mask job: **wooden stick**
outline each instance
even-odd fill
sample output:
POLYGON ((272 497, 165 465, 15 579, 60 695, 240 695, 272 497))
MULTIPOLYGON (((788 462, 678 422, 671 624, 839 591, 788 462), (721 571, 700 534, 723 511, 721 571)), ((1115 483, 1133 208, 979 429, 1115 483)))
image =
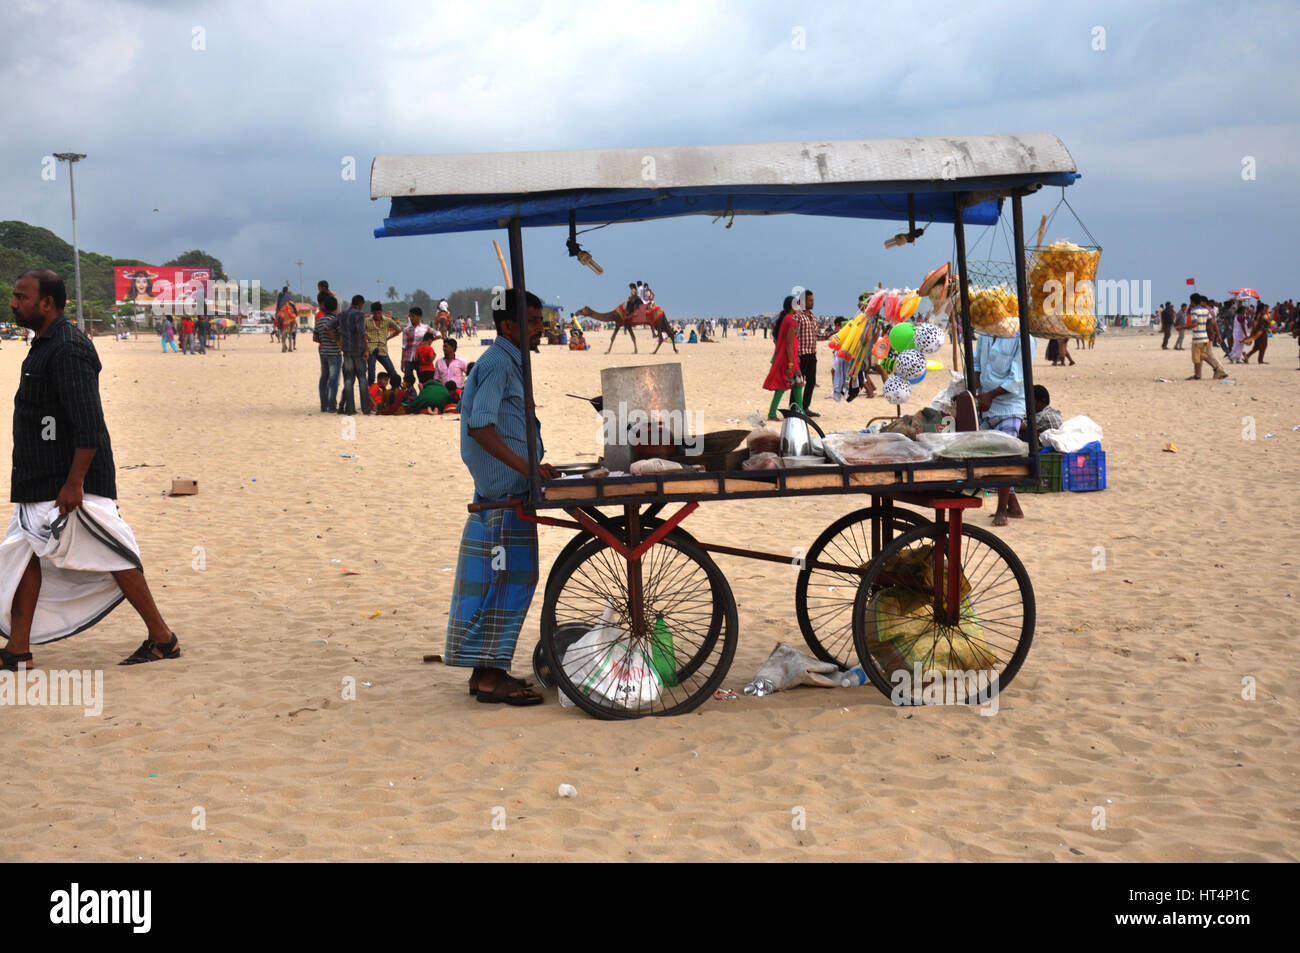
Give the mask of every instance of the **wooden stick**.
POLYGON ((503 253, 497 240, 493 240, 493 244, 495 249, 503 275, 505 284, 505 288, 510 289, 512 286, 510 275, 505 261, 503 253))
POLYGON ((1045 213, 1041 218, 1037 236, 1037 248, 1041 248, 1043 241, 1045 228, 1047 221, 1047 216, 1045 213))

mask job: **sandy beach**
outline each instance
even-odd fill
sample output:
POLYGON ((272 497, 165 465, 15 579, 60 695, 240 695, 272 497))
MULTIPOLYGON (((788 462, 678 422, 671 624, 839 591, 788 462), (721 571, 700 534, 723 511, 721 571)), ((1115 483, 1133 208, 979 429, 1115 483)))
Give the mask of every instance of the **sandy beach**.
MULTIPOLYGON (((140 620, 125 604, 90 632, 34 650, 41 669, 103 669, 103 715, 65 707, 19 707, 3 712, 10 766, 0 783, 8 818, 0 861, 411 860, 835 860, 1286 861, 1300 857, 1300 689, 1291 677, 1300 613, 1300 404, 1295 341, 1275 337, 1266 365, 1231 368, 1233 384, 1188 381, 1190 353, 1160 350, 1158 335, 1111 331, 1067 369, 1048 366, 1039 343, 1034 371, 1066 418, 1085 412, 1104 427, 1109 486, 1104 492, 1023 495, 1026 518, 998 531, 1025 561, 1037 593, 1038 622, 1032 650, 993 718, 970 708, 894 708, 875 688, 801 689, 769 697, 711 701, 687 716, 606 724, 554 701, 530 710, 478 704, 466 693, 465 672, 421 661, 442 651, 455 555, 472 483, 458 455, 459 417, 355 418, 319 414, 315 346, 301 334, 297 353, 284 354, 264 336, 246 335, 202 356, 162 355, 156 336, 129 342, 98 339, 103 403, 117 464, 120 511, 136 533, 154 594, 185 652, 180 661, 120 669, 116 664, 144 637, 140 620), (166 497, 173 477, 197 478, 198 496, 166 497), (576 786, 576 799, 557 797, 559 783, 576 786)), ((590 352, 545 347, 535 359, 537 403, 551 463, 594 460, 600 419, 565 393, 599 394, 601 367, 680 359, 689 408, 704 410, 706 429, 724 429, 768 404, 761 386, 772 342, 740 337, 658 353, 594 333, 590 352)), ((808 545, 835 517, 869 503, 867 496, 706 503, 685 525, 702 539, 777 551, 808 545)), ((740 644, 725 687, 738 691, 779 640, 799 645, 791 567, 718 556, 739 602, 740 644)), ((829 351, 824 351, 814 405, 826 430, 855 430, 892 409, 880 399, 831 404, 829 351)), ((516 672, 529 672, 541 600, 539 592, 516 654, 516 672)), ((25 345, 3 342, 0 381, 16 390, 25 345)), ((543 575, 571 534, 546 527, 539 534, 543 575)), ((905 409, 919 409, 943 383, 932 373, 905 409)), ((473 361, 483 348, 464 342, 461 355, 473 361)), ((968 519, 989 526, 991 505, 968 519)))

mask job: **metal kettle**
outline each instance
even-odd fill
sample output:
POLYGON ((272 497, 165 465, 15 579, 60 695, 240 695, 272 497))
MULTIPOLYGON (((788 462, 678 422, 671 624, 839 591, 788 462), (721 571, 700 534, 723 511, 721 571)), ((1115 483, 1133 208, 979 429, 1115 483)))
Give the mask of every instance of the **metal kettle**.
POLYGON ((814 450, 809 429, 810 425, 823 439, 826 435, 817 424, 802 413, 783 408, 780 410, 785 416, 780 433, 780 456, 785 457, 818 455, 814 450))

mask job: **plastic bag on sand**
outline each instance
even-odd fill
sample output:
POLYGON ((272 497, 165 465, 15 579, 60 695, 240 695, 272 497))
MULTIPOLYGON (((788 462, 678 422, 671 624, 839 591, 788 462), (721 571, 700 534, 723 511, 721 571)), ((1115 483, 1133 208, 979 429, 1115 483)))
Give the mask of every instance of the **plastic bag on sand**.
POLYGON ((778 643, 774 650, 758 670, 752 681, 766 680, 771 683, 775 691, 787 690, 803 684, 821 687, 842 687, 841 678, 830 677, 842 671, 838 665, 813 658, 784 643, 778 643))
MULTIPOLYGON (((608 705, 634 710, 655 704, 660 698, 659 676, 643 652, 633 645, 630 635, 615 624, 613 606, 607 602, 598 625, 573 643, 564 654, 562 665, 569 678, 583 694, 608 705)), ((566 701, 561 691, 561 702, 566 701)))
POLYGON ((1102 439, 1102 427, 1085 415, 1078 415, 1063 422, 1061 428, 1045 430, 1040 436, 1040 444, 1048 445, 1060 452, 1077 452, 1088 444, 1102 439))
POLYGON ((758 413, 752 413, 749 418, 753 429, 744 442, 751 454, 766 452, 780 452, 780 436, 779 432, 767 428, 758 413))

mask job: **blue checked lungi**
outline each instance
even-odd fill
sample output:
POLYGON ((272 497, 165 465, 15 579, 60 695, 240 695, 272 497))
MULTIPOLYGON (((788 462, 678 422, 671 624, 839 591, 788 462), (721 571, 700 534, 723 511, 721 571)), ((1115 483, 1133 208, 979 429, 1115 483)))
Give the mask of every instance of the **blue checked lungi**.
POLYGON ((519 635, 540 578, 536 524, 522 522, 514 509, 496 509, 469 514, 460 543, 444 655, 444 664, 463 667, 483 667, 510 670, 519 635))

